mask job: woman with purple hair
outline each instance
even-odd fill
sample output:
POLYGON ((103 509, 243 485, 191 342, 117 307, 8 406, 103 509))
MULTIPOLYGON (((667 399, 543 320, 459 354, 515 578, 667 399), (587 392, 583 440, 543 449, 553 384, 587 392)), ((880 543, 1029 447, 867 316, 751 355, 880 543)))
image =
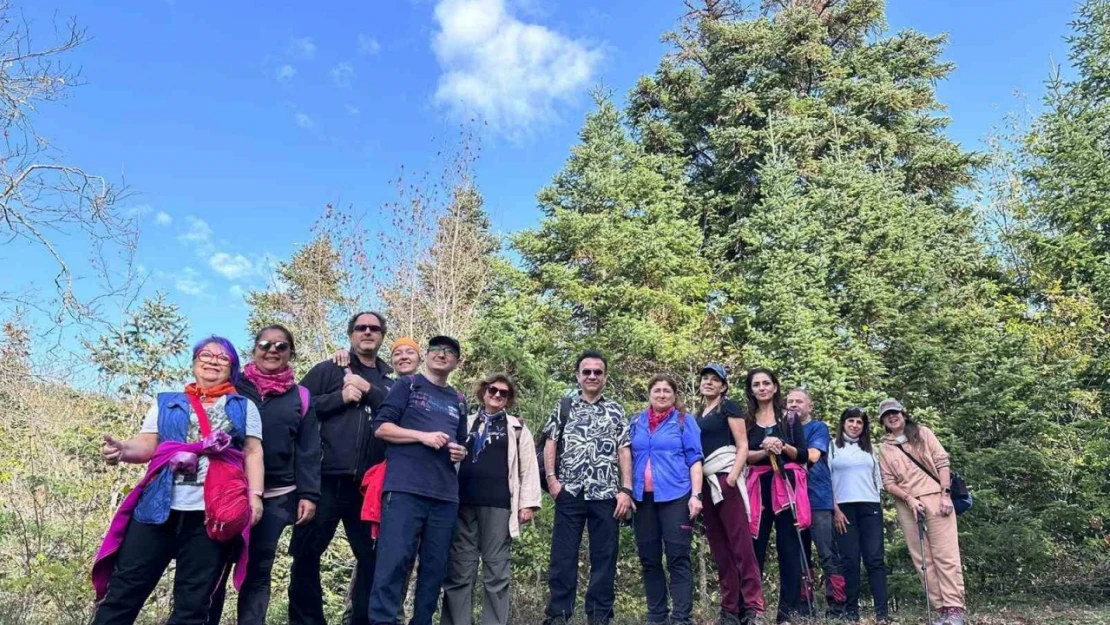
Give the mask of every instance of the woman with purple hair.
POLYGON ((240 540, 261 517, 264 479, 260 414, 254 403, 237 393, 234 385, 240 374, 237 351, 227 339, 213 335, 195 344, 192 354, 193 381, 180 392, 160 393, 148 412, 137 437, 122 441, 105 435, 101 454, 107 463, 148 464, 147 473, 126 498, 109 527, 91 573, 98 603, 93 625, 130 625, 134 621, 172 559, 176 561, 172 612, 168 624, 206 623, 211 598, 225 568, 237 554, 236 581, 241 584, 247 551, 240 540), (244 472, 249 494, 240 491, 244 472), (240 495, 249 498, 249 511, 243 506, 240 495), (214 500, 220 504, 205 512, 214 500), (225 514, 237 514, 225 523, 225 514))

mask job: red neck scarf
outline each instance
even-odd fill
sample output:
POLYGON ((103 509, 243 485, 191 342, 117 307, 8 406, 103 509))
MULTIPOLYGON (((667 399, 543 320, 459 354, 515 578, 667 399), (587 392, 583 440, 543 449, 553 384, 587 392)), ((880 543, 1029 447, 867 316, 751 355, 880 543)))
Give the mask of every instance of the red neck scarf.
POLYGON ((653 407, 649 407, 649 420, 648 424, 649 428, 649 432, 654 432, 657 428, 675 409, 673 407, 662 413, 657 413, 653 407))
POLYGON ((223 396, 230 394, 234 394, 236 391, 235 387, 229 382, 225 382, 215 387, 207 389, 201 389, 197 383, 189 383, 185 388, 185 394, 198 397, 202 403, 209 403, 223 396))
POLYGON ((271 374, 262 372, 252 361, 243 370, 243 375, 255 385, 262 397, 273 396, 280 396, 289 390, 294 385, 294 377, 293 370, 288 367, 277 373, 271 374))

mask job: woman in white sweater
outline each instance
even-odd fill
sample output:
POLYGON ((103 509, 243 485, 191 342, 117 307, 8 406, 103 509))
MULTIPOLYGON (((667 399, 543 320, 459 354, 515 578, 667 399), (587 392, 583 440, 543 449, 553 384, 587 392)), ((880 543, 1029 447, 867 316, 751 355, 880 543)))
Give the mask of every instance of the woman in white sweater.
POLYGON ((848 621, 859 621, 859 600, 861 583, 860 568, 861 559, 868 574, 869 583, 875 604, 875 615, 878 623, 886 623, 888 618, 886 570, 884 560, 883 518, 880 497, 882 484, 878 459, 871 445, 869 420, 866 411, 859 407, 850 407, 842 413, 834 442, 829 451, 829 462, 832 478, 834 501, 834 522, 846 585, 846 601, 843 607, 843 618, 848 621))

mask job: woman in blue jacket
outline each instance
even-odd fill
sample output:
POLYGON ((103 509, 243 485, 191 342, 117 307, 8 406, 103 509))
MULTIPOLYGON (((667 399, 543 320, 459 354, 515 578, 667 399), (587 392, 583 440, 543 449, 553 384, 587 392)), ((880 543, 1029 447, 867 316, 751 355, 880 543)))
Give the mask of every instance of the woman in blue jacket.
POLYGON ((702 510, 701 489, 692 489, 702 483, 702 451, 700 430, 694 417, 683 412, 678 401, 678 386, 674 379, 665 375, 655 375, 648 384, 650 407, 633 418, 629 428, 633 460, 633 497, 637 504, 634 529, 642 570, 648 609, 647 623, 660 624, 670 622, 676 625, 690 623, 693 594, 690 556, 693 521, 702 510), (663 570, 663 554, 666 553, 669 584, 663 570), (673 612, 668 607, 668 588, 673 601, 673 612))

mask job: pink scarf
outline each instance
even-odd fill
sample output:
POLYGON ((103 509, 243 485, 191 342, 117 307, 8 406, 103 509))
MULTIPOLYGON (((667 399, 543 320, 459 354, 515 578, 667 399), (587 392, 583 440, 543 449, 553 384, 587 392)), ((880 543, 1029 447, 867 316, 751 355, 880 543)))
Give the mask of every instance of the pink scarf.
POLYGON ((288 367, 275 374, 268 374, 261 371, 252 361, 246 365, 243 371, 244 377, 254 384, 262 397, 283 395, 294 385, 294 377, 293 370, 288 367))

